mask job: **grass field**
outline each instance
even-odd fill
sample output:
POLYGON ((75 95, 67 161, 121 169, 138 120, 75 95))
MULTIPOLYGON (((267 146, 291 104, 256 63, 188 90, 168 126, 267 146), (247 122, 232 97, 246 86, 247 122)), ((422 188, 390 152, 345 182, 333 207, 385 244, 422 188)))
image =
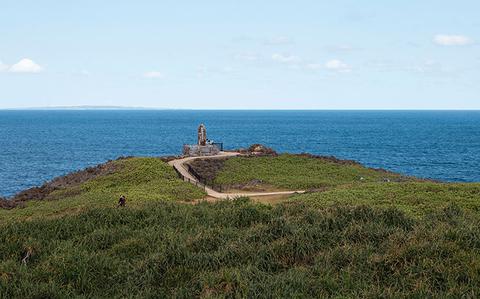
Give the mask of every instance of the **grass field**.
POLYGON ((396 208, 401 210, 412 216, 423 216, 430 212, 441 210, 453 205, 473 213, 480 213, 480 183, 474 183, 467 184, 447 183, 421 182, 409 182, 397 183, 391 182, 389 183, 372 183, 338 188, 322 192, 301 195, 297 195, 291 198, 293 200, 302 200, 310 202, 320 207, 326 207, 338 204, 352 206, 361 205, 365 205, 373 207, 396 208))
POLYGON ((359 164, 347 163, 341 163, 324 159, 313 158, 287 154, 284 154, 277 157, 257 157, 253 158, 237 157, 226 160, 223 167, 214 180, 215 185, 231 186, 241 184, 245 184, 252 181, 261 181, 263 184, 273 186, 282 190, 302 190, 320 188, 329 188, 347 184, 361 184, 375 182, 381 182, 387 180, 395 181, 402 180, 413 180, 393 173, 365 168, 359 164))
POLYGON ((25 208, 10 210, 0 210, 0 223, 7 221, 28 219, 38 217, 57 217, 70 213, 76 213, 85 209, 103 207, 110 207, 115 206, 120 195, 124 194, 127 198, 127 204, 132 207, 142 205, 146 202, 161 200, 175 200, 186 201, 203 198, 206 193, 194 186, 179 179, 172 167, 158 159, 152 158, 131 158, 113 161, 116 171, 112 174, 97 177, 82 184, 55 191, 42 201, 30 201, 25 208))
POLYGON ((256 205, 243 198, 237 201, 188 205, 171 202, 152 202, 140 209, 123 209, 101 208, 58 219, 37 219, 26 222, 4 225, 0 232, 0 298, 48 298, 77 297, 81 298, 226 297, 290 298, 295 297, 443 297, 479 296, 480 287, 480 220, 478 215, 467 213, 455 205, 449 205, 421 219, 412 218, 396 208, 334 205, 320 208, 300 201, 274 206, 256 205), (24 266, 20 260, 27 250, 32 252, 32 256, 24 266))
POLYGON ((55 191, 46 200, 28 203, 27 207, 0 211, 0 298, 295 298, 477 298, 480 294, 480 184, 451 184, 422 181, 389 173, 367 169, 357 164, 287 155, 274 158, 230 158, 217 179, 227 184, 258 179, 279 188, 324 188, 324 191, 292 196, 286 201, 273 205, 258 204, 247 199, 189 204, 184 202, 204 197, 203 191, 178 179, 172 168, 157 158, 137 158, 115 161, 115 173, 99 176, 79 185, 55 191), (114 208, 119 194, 126 194, 127 208, 114 208))

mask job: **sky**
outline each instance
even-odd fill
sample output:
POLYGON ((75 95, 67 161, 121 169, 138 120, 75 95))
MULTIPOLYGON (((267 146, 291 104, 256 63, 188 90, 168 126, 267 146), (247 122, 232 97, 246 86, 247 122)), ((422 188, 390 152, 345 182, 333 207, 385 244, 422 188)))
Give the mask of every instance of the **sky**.
POLYGON ((11 108, 91 105, 193 109, 480 109, 480 0, 414 0, 394 1, 376 0, 360 1, 356 0, 236 1, 223 0, 171 1, 97 1, 5 0, 0 2, 0 108, 11 108))

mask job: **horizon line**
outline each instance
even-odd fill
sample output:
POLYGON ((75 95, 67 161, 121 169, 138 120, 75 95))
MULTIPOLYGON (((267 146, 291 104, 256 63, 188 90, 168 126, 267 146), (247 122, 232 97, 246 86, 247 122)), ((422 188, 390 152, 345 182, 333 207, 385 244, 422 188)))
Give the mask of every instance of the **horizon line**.
POLYGON ((131 106, 99 106, 83 105, 81 106, 55 106, 33 107, 0 107, 0 111, 14 111, 31 110, 29 111, 41 110, 45 111, 52 110, 52 111, 57 110, 147 110, 170 111, 175 110, 198 111, 480 111, 480 108, 179 108, 157 107, 131 106))

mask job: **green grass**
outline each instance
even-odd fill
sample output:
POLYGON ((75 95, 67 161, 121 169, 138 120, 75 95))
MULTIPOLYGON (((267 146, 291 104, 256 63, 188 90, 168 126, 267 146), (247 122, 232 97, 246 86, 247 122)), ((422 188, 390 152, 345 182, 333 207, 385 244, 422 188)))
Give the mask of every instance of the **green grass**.
POLYGON ((413 218, 394 208, 334 205, 327 207, 319 207, 299 201, 273 206, 254 204, 244 199, 234 201, 189 205, 166 201, 150 202, 140 209, 99 208, 56 219, 37 219, 25 222, 2 225, 0 232, 0 298, 145 298, 172 297, 181 298, 204 297, 212 298, 237 297, 254 298, 357 297, 476 297, 480 295, 480 220, 477 214, 471 214, 454 205, 436 211, 421 219, 413 218), (27 249, 34 253, 25 266, 20 261, 27 249))
POLYGON ((260 157, 254 158, 236 157, 227 160, 224 166, 215 179, 214 184, 227 186, 246 183, 255 180, 261 180, 264 184, 287 190, 302 190, 316 188, 329 188, 347 184, 360 184, 372 182, 380 182, 386 179, 391 180, 404 180, 408 179, 396 174, 369 169, 357 164, 341 164, 325 160, 286 154, 275 157, 260 157))
POLYGON ((112 174, 97 177, 77 186, 55 191, 43 201, 34 201, 28 202, 25 208, 9 210, 0 210, 0 222, 15 220, 23 220, 38 217, 57 217, 71 213, 76 213, 85 209, 103 207, 110 207, 115 206, 120 195, 124 194, 127 198, 127 206, 140 206, 147 202, 162 200, 175 200, 186 201, 202 198, 206 195, 204 191, 178 178, 172 167, 156 158, 131 158, 113 161, 117 170, 112 174))
MULTIPOLYGON (((179 179, 172 167, 158 159, 152 158, 130 158, 132 159, 120 160, 116 162, 120 170, 110 175, 91 180, 79 187, 82 197, 99 198, 109 197, 112 194, 125 194, 130 202, 152 200, 190 200, 204 197, 205 193, 196 187, 179 179)), ((61 197, 62 193, 51 195, 61 197)), ((72 193, 72 190, 67 191, 72 193)))
POLYGON ((372 183, 333 189, 323 192, 298 195, 292 197, 292 200, 303 200, 311 202, 318 206, 325 207, 338 204, 347 205, 364 205, 391 208, 397 208, 411 215, 418 216, 422 216, 427 213, 440 210, 445 208, 452 204, 475 213, 480 213, 480 184, 467 184, 445 183, 423 182, 410 182, 396 183, 392 182, 390 183, 372 183))
POLYGON ((273 206, 256 204, 245 198, 213 203, 187 204, 183 202, 205 196, 204 191, 178 179, 173 169, 158 158, 135 158, 115 161, 115 173, 98 177, 80 185, 56 191, 43 201, 29 202, 27 207, 0 211, 0 298, 320 298, 451 298, 480 296, 480 184, 453 184, 426 182, 365 168, 356 164, 341 164, 325 160, 289 155, 274 157, 229 159, 216 179, 225 185, 260 180, 277 188, 292 189, 322 188, 327 191, 292 196, 288 201, 273 206), (127 196, 127 208, 114 208, 121 193, 127 196), (21 261, 27 252, 33 253, 24 266, 21 261))

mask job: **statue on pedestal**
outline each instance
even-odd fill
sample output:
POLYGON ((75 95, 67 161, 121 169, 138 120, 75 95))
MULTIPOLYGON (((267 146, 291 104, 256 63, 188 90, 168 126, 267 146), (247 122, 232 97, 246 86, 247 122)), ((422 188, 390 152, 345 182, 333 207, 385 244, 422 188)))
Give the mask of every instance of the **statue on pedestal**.
POLYGON ((216 143, 211 140, 207 139, 206 128, 204 124, 200 124, 197 131, 197 137, 198 139, 197 144, 194 145, 184 144, 183 149, 183 154, 186 156, 210 156, 219 154, 223 149, 223 143, 216 143))
POLYGON ((198 128, 198 145, 203 146, 205 146, 207 142, 207 139, 206 128, 204 124, 201 124, 198 128))

